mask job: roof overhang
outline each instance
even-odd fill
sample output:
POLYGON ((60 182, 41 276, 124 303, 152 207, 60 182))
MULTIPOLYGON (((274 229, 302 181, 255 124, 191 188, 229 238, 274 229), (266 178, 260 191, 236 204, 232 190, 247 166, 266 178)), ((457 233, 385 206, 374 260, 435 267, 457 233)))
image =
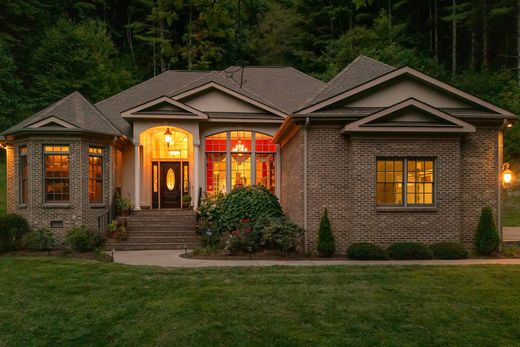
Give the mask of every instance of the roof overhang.
POLYGON ((450 115, 438 109, 413 98, 411 98, 401 102, 346 125, 342 129, 342 134, 349 133, 369 132, 406 133, 470 133, 476 131, 475 127, 468 123, 450 115), (386 123, 381 121, 388 117, 405 110, 415 110, 428 115, 439 122, 415 122, 411 123, 403 122, 386 123))
POLYGON ((301 109, 298 113, 307 114, 317 111, 360 93, 402 76, 408 76, 441 90, 458 98, 500 114, 507 117, 516 117, 513 113, 484 100, 473 95, 423 73, 410 67, 405 66, 369 81, 365 83, 336 95, 325 100, 301 109))
POLYGON ((121 116, 126 119, 182 119, 203 120, 208 119, 208 115, 205 113, 170 97, 166 96, 162 96, 121 112, 121 116), (162 103, 166 103, 175 107, 182 111, 176 112, 174 111, 170 113, 147 111, 145 110, 162 103))
POLYGON ((241 100, 266 111, 273 114, 277 115, 283 118, 287 118, 287 114, 271 106, 250 97, 241 93, 235 91, 219 84, 216 82, 212 81, 196 87, 191 89, 172 96, 173 100, 181 100, 191 96, 213 88, 218 90, 231 96, 241 100))

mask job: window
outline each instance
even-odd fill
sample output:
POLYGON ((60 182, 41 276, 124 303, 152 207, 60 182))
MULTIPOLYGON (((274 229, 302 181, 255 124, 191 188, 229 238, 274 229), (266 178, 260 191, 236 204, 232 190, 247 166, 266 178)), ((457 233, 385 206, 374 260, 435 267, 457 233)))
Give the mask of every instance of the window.
POLYGON ((382 206, 433 206, 434 202, 434 161, 430 159, 377 159, 376 195, 377 205, 382 206))
POLYGON ((248 186, 252 184, 262 184, 274 193, 275 191, 275 164, 276 144, 272 143, 272 136, 252 131, 244 131, 227 131, 206 137, 205 141, 206 163, 206 189, 209 194, 220 192, 227 192, 226 188, 230 189, 248 186))
POLYGON ((69 189, 69 146, 63 145, 44 145, 44 162, 45 168, 44 172, 45 190, 45 202, 69 202, 70 198, 69 189))
POLYGON ((89 147, 89 172, 88 176, 89 182, 88 181, 89 202, 95 204, 99 204, 103 203, 103 148, 99 147, 89 147))
POLYGON ((22 146, 18 148, 20 152, 19 167, 20 172, 19 179, 19 184, 20 204, 28 204, 28 160, 27 153, 28 155, 28 150, 27 146, 22 146))

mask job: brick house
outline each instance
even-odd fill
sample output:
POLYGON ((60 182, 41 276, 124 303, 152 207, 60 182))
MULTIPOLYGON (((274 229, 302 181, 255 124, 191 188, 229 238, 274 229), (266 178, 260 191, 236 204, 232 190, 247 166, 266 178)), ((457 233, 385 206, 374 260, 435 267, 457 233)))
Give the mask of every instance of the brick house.
POLYGON ((93 105, 77 91, 4 132, 6 142, 8 174, 8 211, 24 215, 34 227, 49 227, 60 239, 70 227, 82 225, 98 227, 99 217, 110 210, 115 192, 132 200, 136 210, 159 212, 189 206, 196 209, 201 195, 228 192, 235 187, 262 184, 278 196, 287 215, 305 229, 305 246, 309 251, 315 247, 318 226, 324 207, 328 209, 339 252, 344 252, 350 243, 364 241, 385 245, 398 241, 461 241, 471 246, 481 207, 491 205, 500 221, 502 128, 517 117, 510 112, 408 67, 397 68, 360 56, 329 82, 324 83, 292 68, 280 67, 233 67, 220 71, 168 71, 93 105))

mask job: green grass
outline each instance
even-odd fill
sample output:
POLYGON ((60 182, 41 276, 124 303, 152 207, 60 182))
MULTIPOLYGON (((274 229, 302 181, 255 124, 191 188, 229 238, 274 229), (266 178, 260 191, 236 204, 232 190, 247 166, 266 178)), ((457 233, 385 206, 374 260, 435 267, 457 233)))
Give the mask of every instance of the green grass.
POLYGON ((6 163, 5 150, 0 150, 0 215, 2 215, 6 213, 7 207, 7 194, 6 171, 6 163))
POLYGON ((274 346, 401 345, 433 346, 518 345, 520 340, 520 266, 417 267, 292 267, 193 269, 166 269, 147 267, 135 267, 51 257, 35 258, 3 257, 0 263, 0 345, 13 346, 38 345, 103 345, 258 346, 274 346))

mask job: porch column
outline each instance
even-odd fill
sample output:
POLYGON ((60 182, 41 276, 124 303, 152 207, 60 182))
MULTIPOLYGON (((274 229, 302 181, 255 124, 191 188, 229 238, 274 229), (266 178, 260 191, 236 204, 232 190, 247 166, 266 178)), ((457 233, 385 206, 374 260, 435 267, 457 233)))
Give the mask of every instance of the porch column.
POLYGON ((140 162, 140 144, 138 144, 140 143, 134 144, 134 164, 135 174, 134 179, 135 177, 134 198, 134 210, 140 210, 140 191, 141 187, 140 162))
POLYGON ((194 143, 194 165, 193 169, 194 177, 193 181, 194 197, 194 201, 193 205, 196 209, 198 207, 199 193, 199 178, 200 174, 199 170, 200 164, 199 166, 200 156, 200 143, 194 143))

